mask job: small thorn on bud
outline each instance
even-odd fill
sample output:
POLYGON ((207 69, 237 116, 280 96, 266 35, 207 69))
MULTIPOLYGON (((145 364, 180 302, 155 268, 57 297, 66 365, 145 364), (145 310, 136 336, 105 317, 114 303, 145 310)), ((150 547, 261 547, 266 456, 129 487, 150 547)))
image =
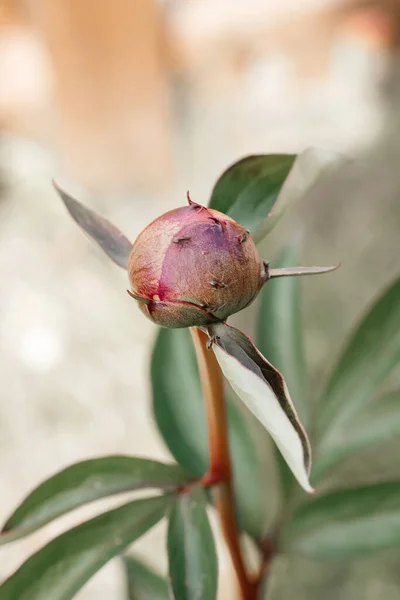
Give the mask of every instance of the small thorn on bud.
POLYGON ((218 342, 220 339, 220 337, 216 335, 213 335, 207 340, 206 347, 209 350, 211 350, 213 344, 218 342))
POLYGON ((215 288, 226 288, 228 287, 226 283, 220 282, 215 280, 211 280, 213 281, 210 281, 210 285, 215 288))
POLYGON ((239 237, 239 243, 242 243, 246 241, 248 236, 248 234, 249 233, 245 232, 239 237))
POLYGON ((204 210, 205 208, 205 207, 195 202, 191 199, 189 191, 187 191, 186 195, 189 206, 197 210, 204 210))
POLYGON ((172 242, 178 244, 185 241, 189 241, 191 239, 190 236, 184 236, 180 237, 177 237, 173 238, 172 242))

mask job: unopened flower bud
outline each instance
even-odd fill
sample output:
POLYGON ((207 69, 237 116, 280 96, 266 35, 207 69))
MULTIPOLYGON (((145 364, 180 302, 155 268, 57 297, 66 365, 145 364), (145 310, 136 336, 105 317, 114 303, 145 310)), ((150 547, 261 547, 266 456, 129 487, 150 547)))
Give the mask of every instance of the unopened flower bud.
POLYGON ((252 302, 265 282, 273 278, 324 273, 336 269, 339 265, 328 267, 287 267, 272 269, 261 259, 248 231, 225 214, 192 202, 188 196, 189 206, 171 210, 152 222, 139 236, 133 245, 118 228, 96 212, 84 206, 63 190, 54 184, 71 215, 77 223, 104 251, 117 265, 128 270, 131 286, 130 295, 137 300, 142 312, 160 326, 176 328, 182 327, 205 326, 224 321, 231 315, 243 309, 252 302))
POLYGON ((128 271, 133 296, 138 299, 140 308, 153 322, 165 327, 179 327, 202 326, 221 321, 246 307, 256 296, 265 280, 265 268, 254 243, 249 234, 244 228, 227 216, 217 211, 190 202, 190 205, 169 211, 152 222, 139 236, 133 245, 128 262, 128 271))

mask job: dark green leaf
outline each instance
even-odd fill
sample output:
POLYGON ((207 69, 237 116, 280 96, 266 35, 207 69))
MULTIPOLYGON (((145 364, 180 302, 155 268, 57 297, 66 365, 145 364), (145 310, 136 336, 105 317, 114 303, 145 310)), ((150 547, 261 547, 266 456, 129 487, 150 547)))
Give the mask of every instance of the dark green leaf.
MULTIPOLYGON (((189 331, 184 329, 160 329, 152 358, 151 373, 153 392, 153 408, 157 425, 166 444, 177 461, 194 477, 200 477, 206 472, 208 465, 208 448, 204 405, 194 350, 189 331)), ((261 459, 257 452, 257 446, 252 436, 252 429, 240 409, 228 398, 227 403, 230 448, 232 458, 235 494, 240 524, 252 537, 259 538, 264 534, 268 508, 268 500, 266 496, 261 459)))
POLYGON ((120 553, 129 545, 157 523, 163 516, 173 500, 172 496, 159 496, 135 501, 101 515, 82 524, 56 538, 26 561, 0 588, 0 600, 70 600, 95 572, 112 558, 120 553))
POLYGON ((216 553, 213 536, 206 512, 206 497, 204 491, 199 489, 193 489, 191 493, 180 496, 173 508, 170 517, 168 531, 168 552, 171 586, 175 600, 212 600, 216 598, 218 569, 216 553))
POLYGON ((263 221, 267 219, 275 202, 283 184, 293 165, 296 155, 277 154, 279 155, 259 155, 249 156, 235 163, 224 172, 217 182, 213 190, 209 204, 211 208, 218 210, 228 215, 253 233, 263 221))
POLYGON ((313 491, 309 482, 309 474, 311 463, 311 456, 310 447, 307 435, 298 418, 282 374, 269 363, 244 333, 237 329, 222 323, 208 326, 210 338, 213 342, 213 349, 220 366, 225 376, 236 393, 265 428, 269 432, 294 475, 302 487, 309 492, 313 491))
POLYGON ((125 556, 123 559, 125 568, 128 592, 127 597, 131 600, 169 600, 168 586, 164 578, 159 575, 150 567, 140 560, 131 556, 125 556))
POLYGON ((103 458, 93 459, 75 464, 58 473, 37 487, 23 502, 16 510, 6 523, 0 536, 0 545, 22 537, 29 534, 58 517, 86 503, 112 495, 141 488, 154 488, 169 489, 188 482, 188 478, 180 467, 142 458, 123 456, 111 456, 103 458))
POLYGON ((103 250, 118 266, 126 269, 128 264, 128 260, 132 247, 131 242, 110 222, 99 214, 83 205, 64 191, 53 181, 54 186, 64 203, 71 216, 75 221, 103 250))
POLYGON ((335 153, 310 148, 302 152, 296 159, 296 155, 259 155, 246 157, 234 164, 224 172, 217 182, 211 195, 210 206, 215 209, 227 214, 250 230, 253 238, 256 242, 263 238, 276 224, 290 206, 305 196, 320 175, 337 164, 341 158, 335 153))
POLYGON ((360 413, 359 417, 350 422, 342 431, 336 446, 330 447, 329 452, 315 460, 312 474, 313 482, 319 481, 340 461, 353 453, 378 444, 400 435, 400 390, 376 399, 360 413))
MULTIPOLYGON (((296 409, 302 422, 307 425, 309 413, 307 371, 301 316, 300 280, 296 277, 282 277, 266 282, 260 294, 261 299, 257 331, 257 346, 261 352, 284 376, 289 390, 293 396, 296 409)), ((272 264, 274 268, 279 267, 299 265, 299 244, 286 247, 272 264)), ((290 495, 293 482, 293 478, 285 462, 278 452, 278 463, 283 489, 286 497, 290 495)))
POLYGON ((336 447, 342 436, 341 429, 356 417, 358 418, 361 410, 374 395, 394 367, 400 360, 400 278, 398 278, 378 299, 372 308, 362 320, 340 358, 328 384, 325 394, 320 404, 321 415, 319 425, 320 437, 323 436, 318 453, 322 456, 329 452, 330 447, 336 447))
POLYGON ((400 482, 387 482, 358 488, 331 492, 312 501, 298 510, 283 530, 282 547, 284 551, 301 553, 316 558, 334 558, 355 557, 392 549, 400 549, 400 482))

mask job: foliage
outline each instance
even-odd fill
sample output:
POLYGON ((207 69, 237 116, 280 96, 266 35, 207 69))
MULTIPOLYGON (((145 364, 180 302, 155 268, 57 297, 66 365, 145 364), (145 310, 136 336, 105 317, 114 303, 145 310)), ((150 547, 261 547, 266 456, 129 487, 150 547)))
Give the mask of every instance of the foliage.
MULTIPOLYGON (((317 414, 312 416, 301 316, 299 279, 279 278, 262 288, 258 319, 257 349, 243 333, 225 325, 210 326, 209 333, 214 352, 234 390, 247 405, 246 409, 231 392, 227 393, 227 415, 234 490, 239 528, 253 539, 262 556, 269 541, 269 559, 277 553, 298 554, 322 559, 362 556, 400 547, 400 482, 391 481, 324 491, 326 480, 345 457, 397 435, 400 430, 400 391, 380 393, 386 380, 400 360, 400 277, 379 295, 372 308, 362 317, 329 377, 317 405, 317 414), (260 428, 248 414, 248 408, 276 441, 280 453, 276 452, 281 498, 277 515, 271 506, 267 486, 275 485, 274 475, 266 472, 259 446, 260 428), (313 497, 306 494, 296 485, 293 475, 308 489, 307 457, 308 447, 296 410, 304 423, 317 433, 311 481, 318 491, 313 497), (292 404, 281 371, 294 398, 292 404)), ((168 521, 167 548, 170 583, 132 555, 123 557, 129 599, 213 600, 216 596, 218 569, 213 533, 208 520, 207 507, 215 502, 215 496, 202 486, 208 466, 207 426, 198 367, 188 329, 163 329, 158 332, 151 363, 154 417, 161 436, 177 463, 165 464, 145 458, 118 456, 86 460, 61 471, 37 487, 9 517, 0 535, 0 545, 22 538, 77 507, 124 492, 152 487, 159 495, 126 502, 65 532, 28 559, 0 588, 0 600, 68 600, 110 559, 118 555, 165 516, 168 521)), ((233 165, 220 177, 211 195, 210 206, 233 217, 259 239, 276 223, 289 205, 304 195, 317 175, 325 170, 330 161, 313 150, 297 157, 290 155, 250 156, 233 165)), ((115 262, 125 267, 131 243, 114 228, 91 212, 89 222, 85 213, 79 212, 80 225, 100 233, 102 246, 111 249, 115 262), (112 243, 103 235, 106 229, 112 234, 112 243)), ((289 243, 275 264, 280 267, 298 262, 299 248, 289 243)))

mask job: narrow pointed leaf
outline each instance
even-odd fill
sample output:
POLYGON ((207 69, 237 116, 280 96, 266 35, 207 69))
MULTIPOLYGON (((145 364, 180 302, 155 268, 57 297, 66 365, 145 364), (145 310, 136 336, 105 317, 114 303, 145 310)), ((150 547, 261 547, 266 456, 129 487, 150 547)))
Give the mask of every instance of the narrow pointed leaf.
MULTIPOLYGON (((192 341, 188 329, 160 329, 152 356, 151 371, 153 398, 153 410, 158 428, 167 446, 174 457, 188 473, 195 477, 200 477, 206 472, 208 465, 208 446, 205 411, 196 359, 192 341)), ((229 439, 233 470, 235 496, 239 521, 242 528, 253 537, 261 539, 264 533, 268 514, 267 478, 252 428, 238 406, 228 397, 227 406, 229 439), (251 487, 252 493, 247 492, 251 487)))
POLYGON ((322 440, 319 454, 324 454, 332 446, 337 446, 337 440, 342 438, 341 430, 348 423, 353 420, 373 397, 390 372, 400 361, 400 277, 390 285, 378 299, 361 321, 351 338, 331 376, 325 393, 320 403, 320 409, 319 430, 322 440))
POLYGON ((0 586, 0 600, 70 600, 92 575, 112 558, 120 553, 129 545, 157 523, 163 516, 173 500, 172 496, 159 496, 135 501, 101 515, 82 524, 56 538, 26 561, 16 572, 0 586))
POLYGON ((259 420, 271 435, 297 480, 304 489, 309 492, 313 491, 309 481, 309 475, 311 463, 311 451, 308 439, 291 400, 285 381, 281 373, 266 360, 249 339, 237 329, 223 324, 209 326, 210 337, 214 340, 213 349, 223 372, 232 387, 241 399, 259 420))
POLYGON ((337 444, 329 448, 329 452, 314 460, 312 477, 314 482, 320 481, 325 476, 341 461, 356 452, 390 440, 396 437, 400 437, 400 389, 372 402, 352 421, 344 428, 337 440, 337 444))
POLYGON ((128 260, 132 247, 131 242, 111 223, 105 218, 99 214, 83 205, 63 190, 53 181, 54 186, 64 203, 71 216, 76 222, 103 250, 116 264, 125 269, 127 268, 128 260))
POLYGON ((400 549, 400 482, 388 482, 331 492, 313 500, 298 510, 284 528, 281 546, 283 551, 299 553, 316 558, 333 558, 356 557, 393 549, 400 549))
MULTIPOLYGON (((258 320, 256 344, 261 353, 269 359, 284 376, 289 390, 295 393, 294 401, 296 410, 302 422, 307 425, 309 417, 308 386, 307 369, 301 315, 300 281, 294 277, 270 281, 266 283, 260 293, 260 304, 258 320)), ((298 245, 290 245, 284 249, 273 264, 279 267, 298 264, 300 250, 298 245)), ((278 462, 282 485, 286 498, 290 495, 294 480, 282 455, 278 452, 278 462)))
POLYGON ((335 266, 323 267, 316 266, 300 267, 291 267, 275 268, 269 269, 269 278, 273 278, 293 276, 305 276, 312 275, 321 274, 333 271, 337 269, 340 265, 333 265, 335 266))
POLYGON ((168 549, 169 569, 172 592, 174 600, 215 600, 217 591, 217 578, 218 574, 216 550, 213 536, 206 512, 206 497, 204 491, 200 489, 194 489, 191 493, 180 496, 172 509, 169 520, 167 548, 168 549))
POLYGON ((33 532, 58 517, 78 507, 95 500, 120 493, 142 488, 152 488, 171 489, 189 482, 189 478, 180 467, 142 458, 123 456, 111 456, 103 458, 93 459, 74 464, 51 477, 36 488, 22 503, 4 525, 0 538, 0 545, 23 537, 33 532))
POLYGON ((130 600, 169 600, 170 597, 166 580, 158 574, 150 567, 140 560, 132 556, 125 556, 123 559, 125 569, 127 588, 127 598, 130 600))

